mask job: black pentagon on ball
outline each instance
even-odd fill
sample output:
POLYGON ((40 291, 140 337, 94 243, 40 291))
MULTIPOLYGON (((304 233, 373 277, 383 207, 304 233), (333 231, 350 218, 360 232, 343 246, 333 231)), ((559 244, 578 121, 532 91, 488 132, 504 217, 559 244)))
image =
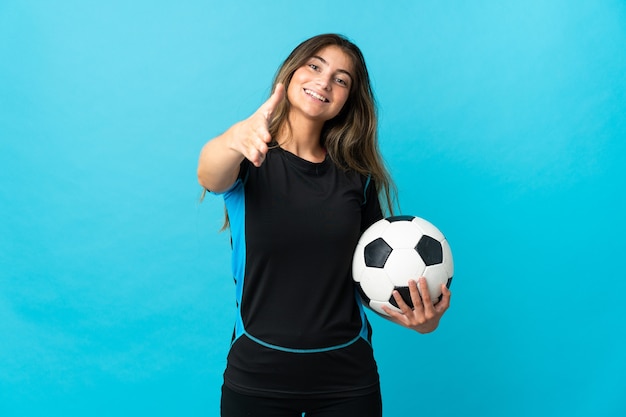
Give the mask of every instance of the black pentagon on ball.
POLYGON ((365 263, 367 267, 383 268, 388 258, 392 251, 392 249, 382 238, 378 238, 366 245, 364 249, 364 253, 365 263))
MULTIPOLYGON (((404 301, 410 308, 414 308, 414 306, 410 295, 410 291, 409 287, 402 287, 396 286, 394 289, 398 291, 404 301)), ((394 306, 394 307, 399 308, 394 296, 393 295, 389 298, 388 302, 394 306)))
POLYGON ((440 242, 430 236, 424 235, 416 245, 415 249, 421 257, 425 264, 427 266, 439 264, 443 262, 443 250, 440 242))
POLYGON ((415 217, 416 216, 406 215, 397 215, 399 216, 395 216, 387 217, 386 220, 392 223, 398 221, 412 221, 415 217))

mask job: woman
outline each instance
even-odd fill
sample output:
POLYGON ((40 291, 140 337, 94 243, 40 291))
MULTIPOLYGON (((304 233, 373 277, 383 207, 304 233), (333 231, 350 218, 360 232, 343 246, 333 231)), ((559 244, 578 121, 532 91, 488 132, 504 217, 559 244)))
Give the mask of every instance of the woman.
MULTIPOLYGON (((287 58, 277 72, 272 95, 251 117, 236 124, 204 146, 199 159, 198 178, 203 188, 224 196, 232 239, 233 253, 232 265, 236 285, 237 317, 222 390, 222 416, 346 416, 380 416, 382 412, 378 373, 371 346, 371 330, 350 278, 352 254, 362 231, 383 216, 380 200, 387 211, 391 211, 393 186, 378 150, 375 104, 364 59, 358 47, 341 35, 329 34, 314 37, 301 43, 287 58)), ((413 310, 404 302, 399 294, 393 294, 402 312, 387 311, 395 322, 423 333, 433 331, 449 305, 450 291, 442 285, 443 299, 433 307, 424 281, 419 279, 424 299, 420 298, 416 281, 410 284, 413 310)))

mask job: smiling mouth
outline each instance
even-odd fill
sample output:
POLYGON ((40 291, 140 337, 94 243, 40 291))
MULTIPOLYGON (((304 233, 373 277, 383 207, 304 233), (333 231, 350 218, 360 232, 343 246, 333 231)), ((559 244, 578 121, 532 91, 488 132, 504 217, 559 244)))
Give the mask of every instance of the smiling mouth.
POLYGON ((304 89, 304 92, 308 95, 322 102, 327 103, 329 102, 329 100, 313 91, 308 89, 304 89))

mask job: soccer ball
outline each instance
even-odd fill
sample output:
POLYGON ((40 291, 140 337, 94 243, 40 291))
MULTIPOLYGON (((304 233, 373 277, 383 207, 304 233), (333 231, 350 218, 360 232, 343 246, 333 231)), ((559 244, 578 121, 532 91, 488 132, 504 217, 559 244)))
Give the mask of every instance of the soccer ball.
POLYGON ((357 245, 353 258, 352 268, 353 278, 364 304, 377 313, 387 317, 388 315, 382 308, 383 304, 399 312, 401 312, 392 294, 393 290, 398 290, 404 300, 409 306, 413 307, 409 292, 408 283, 411 279, 416 280, 422 276, 426 278, 431 300, 436 304, 442 297, 441 284, 445 284, 449 288, 452 280, 454 269, 452 254, 448 242, 439 229, 429 222, 419 217, 404 215, 384 218, 370 226, 362 235, 357 245))

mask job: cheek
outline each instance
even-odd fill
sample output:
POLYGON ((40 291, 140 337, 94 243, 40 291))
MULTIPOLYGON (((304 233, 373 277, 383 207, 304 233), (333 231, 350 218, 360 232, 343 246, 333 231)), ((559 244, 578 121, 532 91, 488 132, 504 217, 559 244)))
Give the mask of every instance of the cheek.
POLYGON ((300 68, 294 72, 294 73, 287 83, 289 83, 286 88, 287 99, 292 99, 297 94, 298 94, 300 89, 303 82, 302 72, 300 68))
POLYGON ((337 98, 337 103, 339 106, 338 112, 342 112, 341 111, 346 105, 349 99, 349 94, 345 94, 337 98))
POLYGON ((290 82, 289 86, 287 86, 286 94, 286 98, 288 102, 292 102, 294 98, 298 91, 293 82, 290 82))

